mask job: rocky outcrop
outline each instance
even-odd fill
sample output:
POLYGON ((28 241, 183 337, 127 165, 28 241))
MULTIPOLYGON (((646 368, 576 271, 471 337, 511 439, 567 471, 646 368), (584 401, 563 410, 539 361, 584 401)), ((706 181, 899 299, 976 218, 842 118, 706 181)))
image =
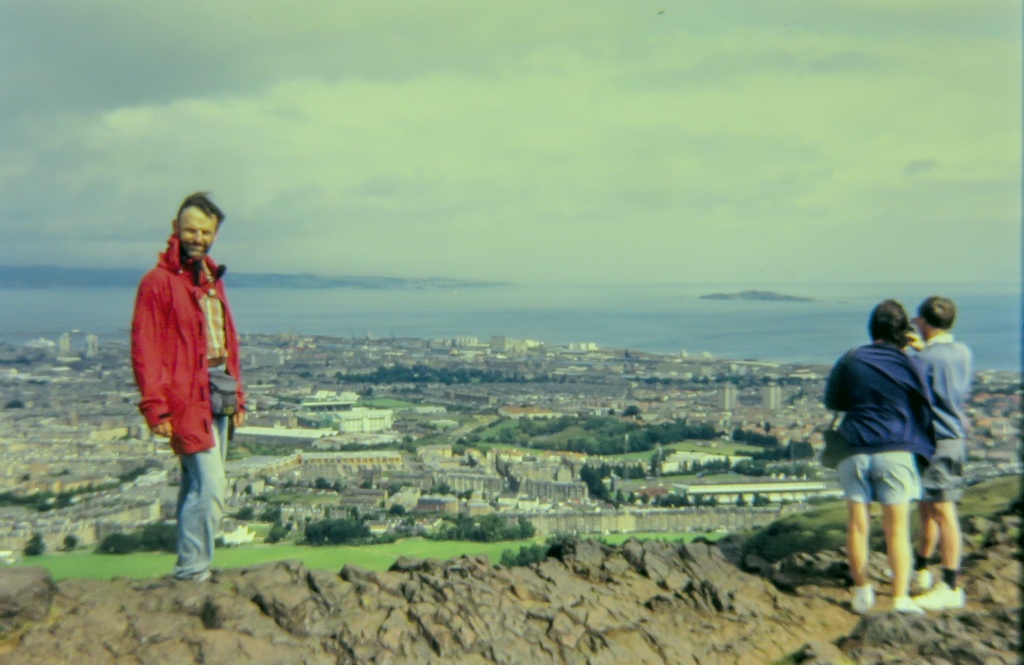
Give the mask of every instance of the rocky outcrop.
POLYGON ((0 577, 0 634, 7 634, 28 623, 40 621, 47 616, 57 588, 46 571, 38 568, 13 568, 5 571, 0 577))
POLYGON ((215 573, 212 581, 200 584, 161 580, 66 580, 56 584, 35 569, 5 570, 0 574, 0 590, 20 588, 19 596, 38 599, 19 610, 0 592, 0 611, 6 610, 6 653, 0 653, 0 664, 132 665, 249 663, 254 665, 399 664, 511 665, 516 664, 766 664, 790 654, 790 662, 821 663, 1008 663, 1017 639, 1015 616, 1006 588, 1016 584, 1018 567, 1009 548, 996 537, 968 562, 967 581, 971 604, 962 611, 909 619, 879 611, 861 619, 846 609, 847 590, 827 578, 836 572, 835 561, 790 562, 783 585, 771 580, 784 566, 759 573, 741 571, 713 545, 630 541, 614 549, 591 541, 569 541, 554 549, 545 561, 523 568, 494 567, 484 558, 460 558, 445 562, 402 558, 386 573, 347 566, 337 573, 309 569, 294 561, 215 573), (981 660, 963 660, 969 650, 981 660))

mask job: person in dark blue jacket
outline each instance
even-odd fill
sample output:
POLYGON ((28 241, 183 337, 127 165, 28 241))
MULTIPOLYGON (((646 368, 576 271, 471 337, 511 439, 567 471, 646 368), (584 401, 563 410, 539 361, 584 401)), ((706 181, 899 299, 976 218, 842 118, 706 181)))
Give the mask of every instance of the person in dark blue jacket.
POLYGON ((887 554, 893 574, 893 607, 896 611, 919 614, 924 612, 908 595, 910 570, 909 504, 922 496, 917 457, 929 460, 935 451, 932 429, 931 394, 921 363, 903 351, 913 329, 906 311, 898 301, 886 300, 875 307, 871 314, 868 328, 873 343, 850 350, 835 365, 828 378, 824 399, 825 407, 846 413, 838 429, 850 444, 852 454, 841 462, 837 469, 848 507, 847 551, 851 576, 854 582, 851 605, 856 613, 866 613, 874 604, 874 591, 867 579, 866 569, 869 547, 869 506, 873 500, 881 504, 887 554))

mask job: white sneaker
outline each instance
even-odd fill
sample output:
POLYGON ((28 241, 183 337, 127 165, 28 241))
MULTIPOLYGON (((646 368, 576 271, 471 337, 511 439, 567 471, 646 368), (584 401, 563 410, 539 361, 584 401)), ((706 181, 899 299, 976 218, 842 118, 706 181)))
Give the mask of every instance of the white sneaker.
POLYGON ((851 602, 851 608, 854 613, 861 614, 865 614, 873 607, 875 600, 875 596, 873 588, 869 583, 863 586, 856 586, 852 589, 851 602))
POLYGON ((916 615, 922 615, 925 613, 921 606, 908 596, 898 596, 893 598, 893 610, 900 613, 916 615))
POLYGON ((929 591, 914 598, 919 606, 927 610, 938 610, 962 608, 965 604, 965 593, 961 587, 952 589, 944 582, 940 581, 929 591))
POLYGON ((923 569, 914 572, 913 584, 916 589, 920 591, 925 591, 932 588, 934 581, 934 575, 927 569, 923 569))

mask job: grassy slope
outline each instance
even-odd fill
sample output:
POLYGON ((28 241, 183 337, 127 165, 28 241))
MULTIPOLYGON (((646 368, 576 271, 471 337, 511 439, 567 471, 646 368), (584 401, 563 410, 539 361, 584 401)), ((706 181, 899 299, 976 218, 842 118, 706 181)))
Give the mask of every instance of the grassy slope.
MULTIPOLYGON (((426 558, 448 559, 462 555, 486 554, 496 564, 503 551, 509 549, 517 551, 520 546, 537 542, 530 540, 493 543, 477 543, 408 539, 391 544, 356 547, 307 547, 285 544, 218 549, 214 566, 221 568, 235 568, 287 559, 301 559, 309 568, 337 570, 349 563, 376 570, 388 569, 397 557, 404 555, 426 558)), ((167 574, 173 566, 174 554, 143 553, 121 556, 74 552, 24 558, 18 565, 37 565, 48 569, 55 579, 76 578, 108 579, 116 576, 136 578, 156 577, 167 574)), ((802 542, 810 546, 823 535, 844 539, 846 523, 845 503, 839 501, 822 505, 803 513, 786 517, 775 523, 785 526, 776 537, 766 538, 767 528, 754 535, 750 542, 788 543, 780 547, 781 557, 794 550, 792 544, 802 542)), ((991 480, 969 488, 961 507, 961 515, 989 515, 1005 508, 1020 493, 1021 479, 1015 476, 991 480)), ((620 543, 631 537, 689 541, 702 534, 684 533, 657 534, 611 534, 603 538, 605 542, 620 543)), ((815 551, 810 547, 804 551, 815 551)))
MULTIPOLYGON (((434 541, 412 537, 392 544, 354 547, 311 547, 288 544, 262 545, 218 549, 215 556, 215 568, 237 568, 287 559, 301 560, 308 568, 338 571, 347 563, 374 570, 387 570, 400 555, 446 560, 463 555, 474 556, 484 554, 495 564, 499 562, 504 550, 518 551, 521 546, 541 542, 536 540, 509 541, 493 543, 481 543, 454 541, 434 541)), ((27 557, 16 565, 41 566, 49 570, 54 579, 78 578, 107 579, 115 577, 145 578, 167 575, 174 565, 175 555, 163 553, 140 553, 129 555, 102 555, 89 552, 47 554, 40 557, 27 557)), ((618 544, 632 537, 644 539, 690 540, 705 534, 685 533, 639 533, 635 534, 611 534, 602 538, 607 543, 618 544)), ((713 539, 721 534, 710 534, 705 537, 713 539)))
MULTIPOLYGON (((821 505, 802 513, 787 516, 753 534, 745 545, 745 551, 754 551, 770 561, 776 561, 795 551, 813 552, 825 549, 834 549, 845 544, 847 514, 845 502, 839 500, 821 505)), ((1004 509, 1021 493, 1021 479, 1017 476, 1009 476, 989 480, 968 488, 959 507, 961 517, 976 515, 987 516, 1004 509)), ((883 549, 879 505, 872 504, 872 533, 873 547, 883 549)), ((916 513, 912 519, 912 531, 916 532, 918 526, 916 513)))

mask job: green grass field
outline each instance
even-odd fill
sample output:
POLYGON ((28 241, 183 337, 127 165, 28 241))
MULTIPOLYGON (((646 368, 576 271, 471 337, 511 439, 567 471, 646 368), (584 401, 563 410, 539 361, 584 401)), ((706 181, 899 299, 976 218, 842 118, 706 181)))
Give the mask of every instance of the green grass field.
MULTIPOLYGON (((544 542, 540 540, 507 541, 494 543, 480 543, 460 541, 435 541, 412 537, 392 544, 353 547, 312 547, 289 544, 259 545, 217 549, 213 567, 224 569, 240 568, 287 559, 302 561, 308 568, 338 571, 347 563, 373 570, 387 570, 400 555, 446 560, 464 555, 473 556, 484 554, 495 564, 499 563, 503 550, 518 551, 521 546, 544 542)), ((26 557, 14 565, 39 566, 47 569, 56 580, 72 578, 109 579, 116 577, 151 578, 169 574, 175 562, 175 555, 163 553, 139 553, 128 555, 103 555, 90 552, 49 553, 39 557, 26 557)), ((711 540, 721 534, 675 533, 609 534, 600 538, 606 542, 619 544, 630 538, 690 541, 703 534, 711 540)))
POLYGON ((376 398, 378 399, 361 400, 360 405, 374 408, 395 409, 411 408, 422 405, 391 398, 376 398))

